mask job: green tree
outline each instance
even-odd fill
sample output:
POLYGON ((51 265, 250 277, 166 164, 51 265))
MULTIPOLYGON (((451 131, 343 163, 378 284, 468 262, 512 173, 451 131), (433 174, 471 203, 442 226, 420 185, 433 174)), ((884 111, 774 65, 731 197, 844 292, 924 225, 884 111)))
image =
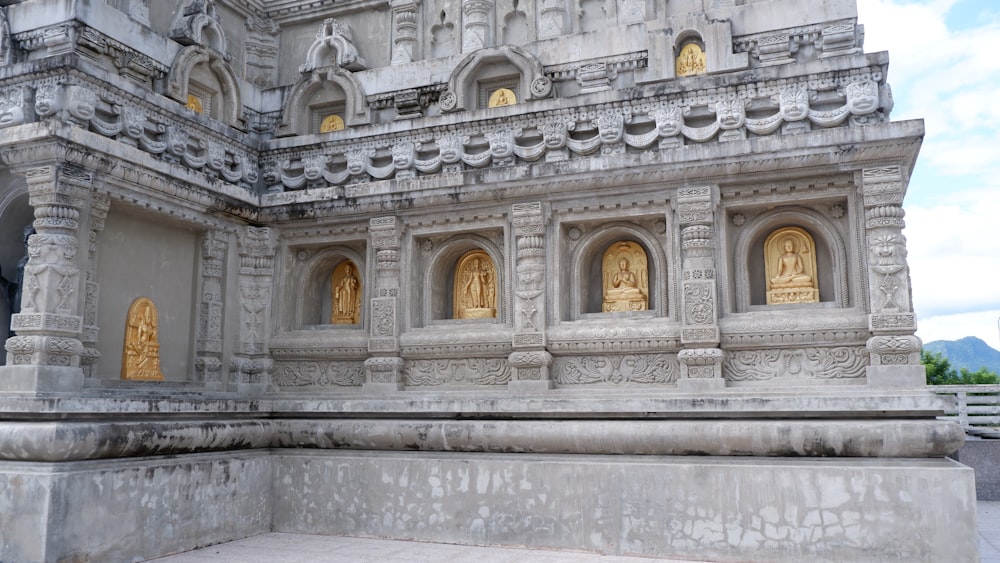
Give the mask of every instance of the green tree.
POLYGON ((951 365, 949 361, 942 354, 923 351, 921 353, 921 363, 925 366, 926 374, 926 381, 928 385, 953 385, 962 384, 957 372, 951 365))
POLYGON ((974 372, 964 368, 956 370, 942 354, 925 351, 921 351, 921 363, 925 366, 926 374, 926 381, 928 385, 959 385, 982 384, 1000 384, 1000 376, 994 372, 984 367, 974 372))

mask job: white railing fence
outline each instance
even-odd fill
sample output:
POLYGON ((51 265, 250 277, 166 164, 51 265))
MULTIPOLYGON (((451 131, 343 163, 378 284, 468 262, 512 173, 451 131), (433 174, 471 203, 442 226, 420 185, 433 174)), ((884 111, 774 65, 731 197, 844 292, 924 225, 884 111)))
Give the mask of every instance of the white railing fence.
POLYGON ((942 385, 928 387, 931 391, 939 395, 956 397, 955 405, 945 411, 945 415, 939 418, 944 419, 955 420, 961 424, 966 431, 968 435, 986 438, 1000 438, 1000 385, 942 385))

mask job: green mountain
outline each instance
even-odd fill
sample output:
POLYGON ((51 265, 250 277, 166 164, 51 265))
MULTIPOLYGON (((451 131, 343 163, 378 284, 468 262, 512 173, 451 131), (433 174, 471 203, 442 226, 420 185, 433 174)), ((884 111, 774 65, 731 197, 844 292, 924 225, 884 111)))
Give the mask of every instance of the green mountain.
POLYGON ((977 337, 970 336, 958 340, 952 341, 941 340, 923 344, 924 350, 941 354, 948 359, 950 363, 956 370, 966 368, 971 371, 975 371, 982 367, 986 368, 1000 375, 1000 351, 993 348, 977 337))

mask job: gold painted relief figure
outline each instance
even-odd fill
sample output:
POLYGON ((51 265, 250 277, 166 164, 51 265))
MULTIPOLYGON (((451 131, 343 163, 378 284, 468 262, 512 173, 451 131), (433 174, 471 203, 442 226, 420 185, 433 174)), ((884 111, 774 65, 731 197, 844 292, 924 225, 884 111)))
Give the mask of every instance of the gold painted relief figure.
POLYGON ((640 311, 648 309, 648 261, 645 251, 637 243, 629 241, 620 241, 611 245, 605 252, 602 259, 603 297, 602 312, 640 311))
POLYGON ((130 307, 127 315, 122 365, 122 379, 131 380, 163 380, 164 378, 160 369, 160 361, 158 335, 158 315, 155 305, 149 298, 141 297, 134 301, 130 307))
POLYGON ((188 94, 186 108, 187 109, 199 114, 203 114, 203 105, 200 99, 196 96, 192 94, 188 94))
POLYGON ((819 302, 819 294, 816 279, 816 259, 815 244, 811 236, 803 229, 796 227, 789 227, 775 231, 766 238, 764 245, 764 254, 766 262, 766 274, 768 281, 767 304, 804 303, 819 302))
POLYGON ((325 117, 320 124, 320 133, 325 133, 345 130, 345 123, 342 117, 336 114, 332 114, 325 117))
POLYGON ((489 255, 481 250, 473 250, 462 256, 457 263, 454 288, 454 317, 459 319, 496 318, 496 269, 489 255))
POLYGON ((357 276, 354 264, 350 260, 345 260, 336 266, 331 276, 331 324, 360 324, 361 282, 357 276))
POLYGON ((516 94, 511 89, 505 88, 500 88, 492 92, 488 100, 488 108, 492 108, 513 105, 517 103, 516 94))
POLYGON ((676 76, 683 77, 707 73, 706 54, 698 44, 694 43, 689 43, 682 48, 676 59, 676 76))

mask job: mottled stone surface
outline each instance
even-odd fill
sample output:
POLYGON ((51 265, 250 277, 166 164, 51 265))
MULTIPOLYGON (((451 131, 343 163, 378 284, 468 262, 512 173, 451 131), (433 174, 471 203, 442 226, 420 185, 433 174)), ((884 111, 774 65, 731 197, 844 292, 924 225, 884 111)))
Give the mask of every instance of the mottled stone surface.
POLYGON ((743 459, 611 456, 463 455, 408 453, 309 452, 275 451, 274 531, 405 538, 414 540, 591 550, 602 553, 735 561, 858 561, 862 560, 973 561, 976 557, 975 497, 972 471, 949 460, 831 460, 743 459))
POLYGON ((992 440, 968 439, 961 448, 950 457, 970 467, 975 471, 976 479, 976 492, 978 500, 993 501, 1000 501, 1000 440, 992 440))
POLYGON ((271 461, 266 451, 193 455, 176 458, 141 458, 110 461, 51 464, 0 462, 0 532, 0 561, 120 561, 145 559, 264 532, 270 530, 270 503, 271 461))

